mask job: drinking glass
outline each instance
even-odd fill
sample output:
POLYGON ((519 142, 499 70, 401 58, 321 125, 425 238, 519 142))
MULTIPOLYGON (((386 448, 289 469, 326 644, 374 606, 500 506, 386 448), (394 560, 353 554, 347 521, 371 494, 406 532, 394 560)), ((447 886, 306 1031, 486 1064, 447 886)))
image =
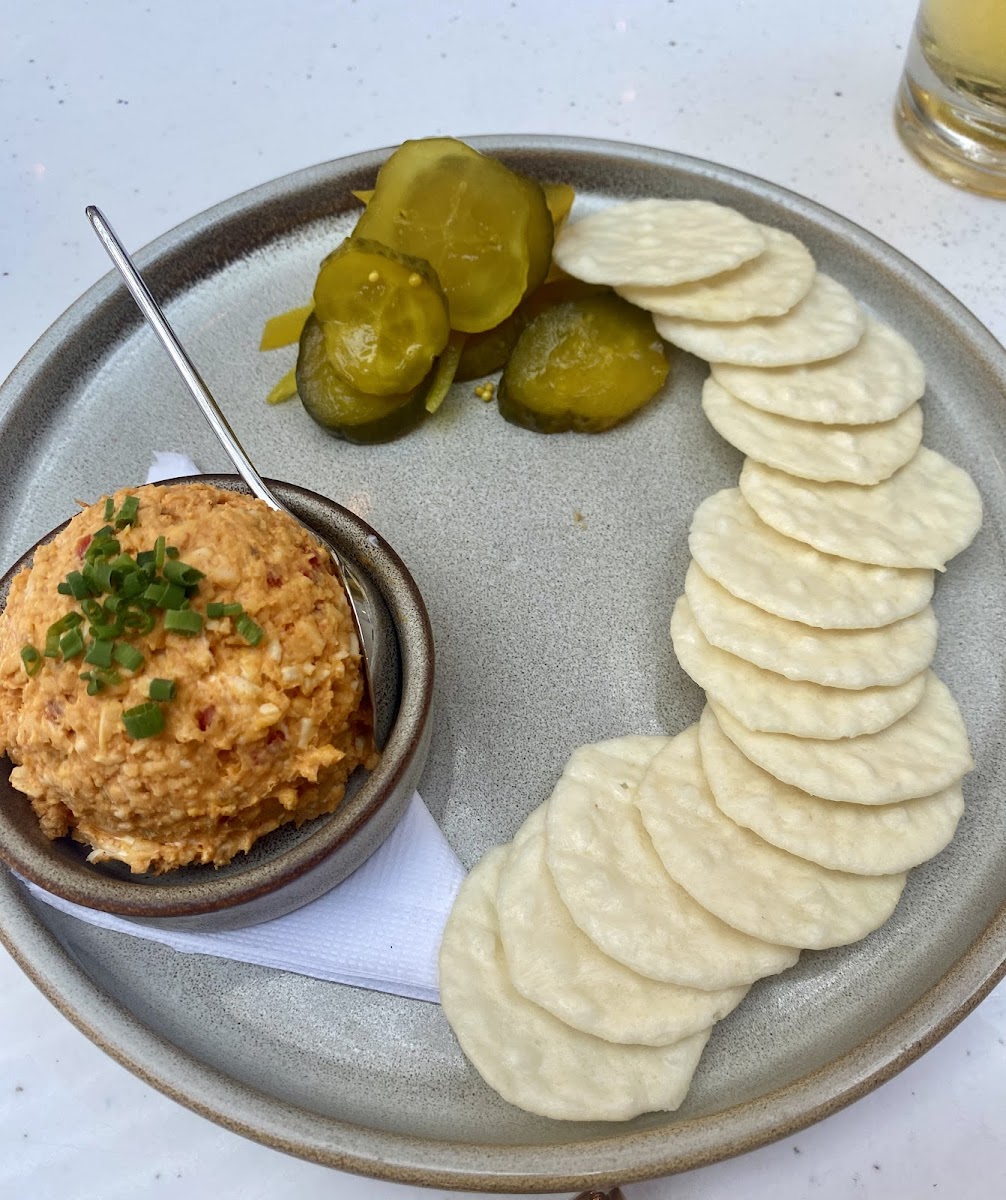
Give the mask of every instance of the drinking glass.
POLYGON ((908 148, 935 173, 959 186, 1006 199, 1006 0, 922 0, 912 35, 896 106, 895 118, 898 131, 908 148))

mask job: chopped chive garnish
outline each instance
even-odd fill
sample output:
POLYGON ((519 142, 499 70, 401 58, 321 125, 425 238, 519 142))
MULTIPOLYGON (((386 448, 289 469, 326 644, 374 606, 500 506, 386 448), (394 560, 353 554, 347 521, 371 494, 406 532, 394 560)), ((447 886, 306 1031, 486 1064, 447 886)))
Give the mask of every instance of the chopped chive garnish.
POLYGON ((120 595, 127 599, 131 599, 142 594, 149 582, 146 572, 141 568, 126 576, 120 588, 120 595))
POLYGON ((163 570, 164 577, 170 582, 187 588, 191 587, 204 577, 204 573, 184 563, 180 560, 169 560, 164 563, 163 570))
POLYGON ((56 658, 60 657, 60 648, 59 646, 61 634, 55 627, 50 627, 49 631, 47 631, 44 652, 44 656, 50 658, 56 658))
POLYGON ((104 614, 103 606, 95 599, 90 597, 81 601, 81 609, 89 621, 101 621, 104 614))
POLYGON ((142 594, 143 599, 150 602, 154 607, 161 607, 161 601, 166 594, 170 585, 163 583, 152 583, 146 588, 142 594))
POLYGON ((70 596, 72 593, 70 586, 66 581, 62 581, 57 586, 57 592, 60 594, 70 596))
POLYGON ((235 630, 242 637, 252 646, 258 645, 264 635, 264 630, 247 615, 242 615, 235 623, 235 630))
POLYGON ((176 685, 174 680, 159 678, 154 678, 150 683, 148 691, 148 695, 152 701, 170 701, 174 699, 176 691, 176 685))
POLYGON ((211 602, 206 605, 207 616, 214 619, 225 617, 237 617, 242 615, 243 611, 243 606, 239 603, 231 603, 211 602))
POLYGON ((90 623, 88 632, 91 637, 98 640, 107 640, 111 641, 122 634, 124 630, 124 623, 120 621, 112 622, 94 622, 90 623))
POLYGON ((156 570, 160 571, 163 567, 165 558, 166 540, 165 536, 160 536, 155 540, 154 557, 154 563, 156 570))
POLYGON ((26 673, 30 678, 37 675, 43 664, 42 657, 37 649, 33 646, 29 644, 21 648, 20 655, 26 673))
POLYGON ((90 591, 80 571, 71 571, 66 578, 65 583, 70 595, 76 600, 80 601, 90 597, 90 591))
POLYGON ((190 610, 166 610, 164 616, 164 626, 167 631, 179 633, 189 636, 194 636, 202 632, 203 620, 201 613, 190 610))
POLYGON ((75 627, 62 635, 59 642, 60 650, 64 660, 70 660, 79 656, 85 649, 84 639, 79 627, 75 627))
POLYGON ((84 658, 85 663, 107 668, 111 666, 112 659, 113 641, 105 639, 96 639, 91 645, 84 658))
POLYGON ((100 541, 111 536, 114 532, 112 525, 107 524, 103 526, 92 535, 92 546, 95 541, 100 541))
POLYGON ((120 529, 124 528, 128 525, 134 524, 137 518, 139 510, 139 501, 137 497, 133 496, 129 496, 122 502, 115 520, 115 525, 116 529, 120 529))
POLYGON ((120 642, 114 645, 112 653, 113 660, 127 670, 134 672, 142 667, 144 663, 144 655, 129 643, 120 642))
POLYGON ((115 571, 107 562, 92 564, 91 579, 98 586, 99 594, 114 591, 116 587, 121 581, 121 574, 115 571))
POLYGON ((166 610, 174 610, 181 609, 186 600, 185 590, 181 586, 174 584, 170 584, 166 586, 160 602, 160 607, 166 610))
POLYGON ((104 504, 104 508, 103 519, 107 522, 113 520, 115 509, 113 497, 106 497, 104 504))
POLYGON ((165 552, 168 559, 179 559, 180 552, 178 548, 174 546, 167 546, 165 552))
POLYGON ((142 636, 152 631, 156 623, 153 613, 132 609, 124 615, 124 627, 142 636))
POLYGON ((149 701, 126 710, 121 715, 128 734, 133 738, 138 739, 155 736, 163 730, 165 722, 164 713, 156 703, 149 701))
POLYGON ((137 569, 137 563, 133 557, 125 553, 121 553, 110 563, 111 567, 124 575, 132 572, 137 569))
POLYGON ((136 554, 136 563, 141 567, 150 565, 151 566, 155 565, 155 555, 153 550, 145 550, 136 554))

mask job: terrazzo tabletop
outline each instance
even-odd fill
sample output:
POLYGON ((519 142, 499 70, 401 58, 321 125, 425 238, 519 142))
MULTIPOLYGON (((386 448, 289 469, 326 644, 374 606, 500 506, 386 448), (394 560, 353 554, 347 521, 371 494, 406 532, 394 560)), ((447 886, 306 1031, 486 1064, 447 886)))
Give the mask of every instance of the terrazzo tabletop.
MULTIPOLYGON (((806 4, 806 0, 636 0, 515 0, 240 3, 236 0, 69 4, 38 0, 33 5, 6 5, 0 20, 0 375, 5 375, 40 333, 108 267, 81 213, 86 202, 102 203, 133 248, 233 193, 316 162, 430 133, 562 133, 631 141, 680 151, 749 171, 822 202, 882 237, 930 272, 1004 340, 1006 329, 1006 204, 965 194, 932 178, 903 152, 889 115, 915 7, 914 0, 847 0, 841 5, 806 4)), ((99 1051, 50 1006, 4 952, 0 955, 0 1197, 114 1200, 118 1197, 403 1200, 429 1192, 353 1177, 284 1156, 217 1127, 152 1090, 99 1051)), ((867 1098, 794 1138, 711 1168, 625 1188, 627 1200, 737 1197, 746 1200, 953 1197, 984 1200, 1006 1195, 1006 989, 1004 984, 928 1055, 867 1098)))

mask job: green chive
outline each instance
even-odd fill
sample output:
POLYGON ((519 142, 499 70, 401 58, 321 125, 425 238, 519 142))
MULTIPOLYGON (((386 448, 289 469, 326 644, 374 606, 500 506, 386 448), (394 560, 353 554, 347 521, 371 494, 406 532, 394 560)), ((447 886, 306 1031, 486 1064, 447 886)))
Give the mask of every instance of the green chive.
POLYGON ((167 610, 164 615, 164 626, 167 631, 179 633, 188 636, 194 636, 202 632, 203 620, 201 613, 190 610, 167 610))
POLYGON ((243 614, 235 623, 236 632, 247 641, 250 645, 254 646, 258 645, 264 635, 264 630, 249 617, 243 614))
POLYGON ((237 617, 242 615, 243 611, 243 606, 239 603, 231 603, 211 602, 206 605, 206 612, 208 617, 216 619, 224 617, 237 617))
POLYGON ((143 593, 149 582, 149 579, 144 569, 140 568, 126 576, 120 588, 120 594, 127 599, 132 599, 143 593))
POLYGON ((25 671, 29 678, 33 677, 38 674, 43 664, 42 657, 37 649, 33 646, 29 644, 21 648, 20 654, 25 671))
POLYGON ((179 559, 180 552, 178 548, 174 546, 166 546, 166 555, 168 559, 179 559))
POLYGON ((114 646, 112 653, 113 660, 127 670, 135 672, 143 666, 145 660, 143 654, 134 647, 128 643, 120 642, 114 646))
POLYGON ((146 550, 138 552, 136 556, 136 561, 139 566, 155 566, 155 554, 153 550, 146 550))
POLYGON ((172 583, 188 588, 196 584, 205 577, 203 572, 184 563, 180 560, 169 560, 164 563, 163 570, 164 577, 172 583))
POLYGON ((89 621, 101 621, 104 614, 103 606, 96 600, 90 597, 81 601, 81 609, 89 621))
POLYGON ((79 627, 75 627, 60 637, 60 650, 64 660, 70 660, 79 656, 84 652, 85 645, 83 636, 79 627))
POLYGON ((73 571, 68 574, 65 581, 68 592, 76 600, 80 601, 90 597, 90 591, 80 571, 73 571))
POLYGON ((57 628, 54 626, 47 630, 44 653, 45 657, 52 658, 56 658, 60 657, 60 639, 61 635, 57 628))
POLYGON ((85 663, 107 668, 111 666, 112 659, 113 641, 105 639, 96 639, 91 645, 84 658, 85 663))
POLYGON ((124 624, 121 620, 112 622, 94 622, 90 623, 88 632, 91 637, 97 640, 105 640, 110 641, 120 636, 124 631, 124 624))
POLYGON ((150 632, 154 629, 156 622, 154 614, 139 610, 133 609, 124 614, 124 627, 142 636, 150 632))
POLYGON ((112 520, 114 516, 115 508, 113 497, 106 497, 104 505, 104 510, 103 519, 107 522, 112 520))
POLYGON ((166 586, 160 602, 160 607, 166 610, 174 610, 181 609, 186 601, 186 597, 184 589, 180 586, 175 584, 170 584, 166 586))
POLYGON ((166 546, 166 537, 160 536, 155 540, 154 555, 154 563, 156 570, 160 571, 163 567, 164 563, 166 546))
POLYGON ((160 678, 156 678, 150 681, 148 692, 149 698, 153 701, 170 701, 175 698, 176 690, 176 685, 174 680, 160 678))
POLYGON ((137 564, 135 559, 127 553, 120 553, 110 564, 113 569, 121 572, 125 575, 134 571, 137 569, 137 564))
POLYGON ((170 585, 163 583, 151 583, 142 594, 144 600, 149 602, 156 607, 161 607, 161 602, 167 591, 170 585))
POLYGON ((136 522, 139 510, 139 501, 137 497, 133 496, 128 496, 122 503, 119 509, 115 522, 116 529, 121 529, 136 522))
POLYGON ((57 585, 57 593, 64 595, 71 596, 72 592, 70 586, 67 582, 63 581, 57 585))
POLYGON ((158 734, 164 729, 165 721, 163 712, 156 703, 149 701, 126 710, 121 715, 128 734, 135 739, 147 738, 158 734))
POLYGON ((114 591, 116 587, 121 581, 121 574, 117 572, 106 562, 92 564, 91 579, 98 586, 99 594, 114 591))

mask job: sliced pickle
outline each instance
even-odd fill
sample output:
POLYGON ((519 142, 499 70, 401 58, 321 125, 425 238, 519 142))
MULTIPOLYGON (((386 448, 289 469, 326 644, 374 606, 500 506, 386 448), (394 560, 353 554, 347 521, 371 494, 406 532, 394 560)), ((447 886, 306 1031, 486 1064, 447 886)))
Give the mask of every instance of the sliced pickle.
POLYGON ((400 395, 418 385, 430 371, 434 359, 444 350, 450 332, 446 300, 432 267, 422 259, 400 253, 373 240, 349 237, 323 261, 314 289, 315 310, 323 328, 326 351, 333 366, 357 390, 376 395, 400 395))
POLYGON ((465 333, 483 332, 501 323, 516 307, 542 268, 542 258, 550 258, 551 221, 541 188, 506 168, 503 164, 449 137, 405 141, 381 167, 374 192, 354 231, 361 237, 373 238, 404 253, 423 257, 432 264, 448 299, 451 327, 465 333))
POLYGON ((274 385, 267 395, 266 402, 271 405, 277 405, 293 398, 297 393, 296 370, 291 369, 274 385))
POLYGON ((497 326, 481 333, 467 335, 455 376, 456 382, 464 382, 484 377, 503 368, 528 320, 522 304, 497 326))
POLYGON ((547 309, 532 320, 521 335, 509 359, 497 393, 499 412, 510 422, 545 434, 566 431, 601 432, 627 419, 656 395, 667 378, 669 366, 661 339, 657 336, 650 315, 612 294, 568 301, 547 309))
POLYGON ((548 308, 569 300, 604 294, 613 295, 610 288, 587 283, 567 277, 551 282, 547 281, 525 298, 515 311, 498 326, 483 333, 468 335, 455 378, 459 382, 480 378, 503 369, 518 339, 530 321, 548 308))
POLYGON ((286 311, 267 320, 261 336, 259 350, 268 351, 297 343, 301 335, 304 324, 313 309, 313 305, 306 305, 286 311))
POLYGON ((308 414, 326 430, 350 442, 366 444, 389 441, 410 431, 422 420, 426 412, 424 404, 427 389, 424 383, 403 394, 379 396, 354 389, 334 368, 327 357, 322 327, 317 317, 313 314, 306 323, 301 337, 296 372, 297 391, 308 414))
POLYGON ((542 187, 546 201, 553 223, 556 233, 568 217, 575 199, 575 192, 571 185, 564 183, 544 183, 542 187))
POLYGON ((424 406, 428 413, 433 414, 439 409, 455 380, 464 345, 468 335, 453 330, 446 347, 436 362, 431 373, 424 406))

